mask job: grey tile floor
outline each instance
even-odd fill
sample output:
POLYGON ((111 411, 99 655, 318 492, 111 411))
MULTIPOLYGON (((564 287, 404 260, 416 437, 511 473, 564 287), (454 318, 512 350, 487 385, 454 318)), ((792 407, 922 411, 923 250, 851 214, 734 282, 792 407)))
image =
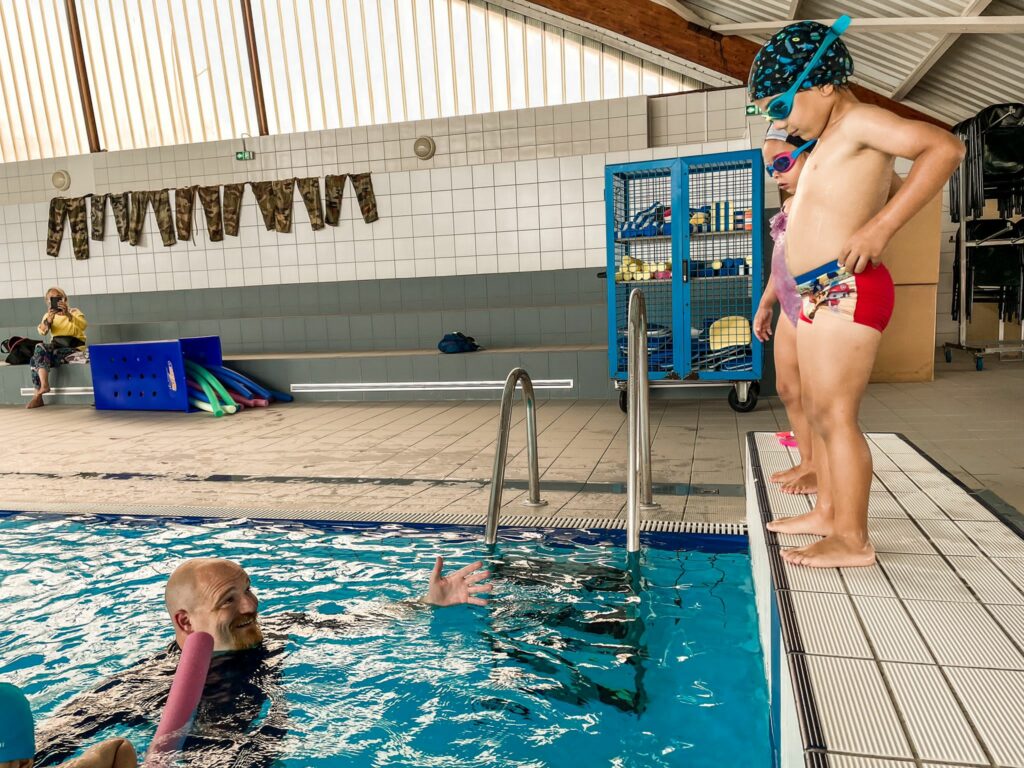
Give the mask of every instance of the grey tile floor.
MULTIPOLYGON (((23 473, 43 473, 75 481, 49 484, 46 493, 54 503, 74 512, 76 504, 174 504, 202 509, 269 507, 299 517, 313 509, 322 513, 485 512, 498 413, 494 401, 455 402, 300 404, 260 409, 217 420, 205 414, 98 412, 88 407, 0 408, 4 449, 0 454, 0 502, 8 508, 39 499, 39 488, 23 473)), ((865 398, 862 422, 866 430, 903 432, 972 488, 986 488, 1024 510, 1024 461, 1020 435, 1024 422, 1024 365, 992 363, 980 374, 961 361, 938 365, 936 381, 927 384, 871 385, 865 398)), ((765 398, 751 414, 735 414, 727 405, 723 391, 709 390, 707 400, 651 401, 653 472, 662 508, 653 516, 665 520, 742 523, 744 516, 742 491, 745 432, 783 429, 786 415, 777 398, 765 398)), ((625 498, 621 485, 625 477, 625 421, 616 404, 610 401, 543 401, 537 409, 543 494, 550 504, 538 514, 552 516, 621 518, 625 498)), ((504 503, 518 514, 525 489, 526 461, 521 406, 516 405, 504 503)), ((878 466, 883 483, 888 466, 878 466)), ((929 514, 924 505, 915 514, 929 514)))
MULTIPOLYGON (((791 566, 780 559, 779 551, 814 539, 804 536, 768 535, 769 556, 777 567, 776 594, 783 622, 791 628, 785 634, 788 667, 809 680, 811 693, 797 703, 808 735, 804 748, 829 753, 829 765, 870 766, 905 765, 1024 766, 1024 638, 1024 541, 973 496, 928 463, 908 442, 894 434, 868 434, 877 474, 869 505, 869 527, 880 561, 873 568, 812 570, 791 566)), ((755 479, 765 487, 769 518, 787 517, 808 509, 808 501, 783 495, 763 479, 770 468, 786 464, 794 455, 770 433, 756 435, 755 479)))

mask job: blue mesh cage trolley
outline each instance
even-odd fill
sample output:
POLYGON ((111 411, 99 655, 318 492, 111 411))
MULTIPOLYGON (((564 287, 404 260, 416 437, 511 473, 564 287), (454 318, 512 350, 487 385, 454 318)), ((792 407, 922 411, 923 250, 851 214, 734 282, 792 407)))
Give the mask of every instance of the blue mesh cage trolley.
POLYGON ((628 296, 634 287, 644 290, 648 316, 648 378, 652 387, 697 386, 729 386, 728 403, 739 412, 753 411, 758 399, 764 349, 752 333, 753 317, 761 297, 764 206, 764 174, 759 150, 734 152, 606 166, 607 275, 609 371, 624 410, 627 372, 626 339, 628 296))

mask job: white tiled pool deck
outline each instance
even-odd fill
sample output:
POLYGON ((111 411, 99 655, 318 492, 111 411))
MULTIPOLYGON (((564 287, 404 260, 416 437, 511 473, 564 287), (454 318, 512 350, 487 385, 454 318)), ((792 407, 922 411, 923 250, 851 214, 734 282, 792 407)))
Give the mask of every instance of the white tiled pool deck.
MULTIPOLYGON (((871 568, 815 570, 791 566, 780 558, 779 550, 815 541, 816 537, 773 534, 762 528, 751 540, 766 548, 781 632, 782 675, 789 674, 795 701, 804 765, 848 768, 888 768, 941 765, 1007 767, 1024 765, 1024 538, 898 434, 868 434, 876 473, 869 506, 869 526, 879 563, 871 568)), ((791 450, 781 447, 773 434, 760 433, 751 442, 751 475, 756 492, 748 497, 749 527, 807 511, 810 499, 783 495, 765 478, 773 471, 791 465, 791 450)), ((1024 519, 1012 514, 1012 524, 1024 523, 1024 519)))

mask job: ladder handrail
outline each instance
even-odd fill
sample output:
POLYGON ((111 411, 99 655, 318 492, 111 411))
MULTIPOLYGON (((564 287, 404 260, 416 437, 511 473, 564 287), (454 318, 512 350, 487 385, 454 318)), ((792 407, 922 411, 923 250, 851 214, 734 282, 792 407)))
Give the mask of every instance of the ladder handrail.
POLYGON ((634 288, 629 295, 627 330, 627 391, 628 395, 627 418, 628 451, 626 524, 627 530, 627 553, 639 552, 640 510, 658 507, 653 503, 652 488, 649 406, 647 317, 645 296, 640 288, 634 288))
POLYGON ((526 410, 527 446, 529 472, 527 506, 538 507, 548 504, 540 498, 539 473, 537 439, 536 414, 534 392, 531 378, 524 369, 517 367, 508 374, 502 394, 490 496, 484 536, 485 544, 492 545, 496 544, 498 523, 503 491, 503 485, 513 402, 517 384, 522 383, 522 397, 526 410))

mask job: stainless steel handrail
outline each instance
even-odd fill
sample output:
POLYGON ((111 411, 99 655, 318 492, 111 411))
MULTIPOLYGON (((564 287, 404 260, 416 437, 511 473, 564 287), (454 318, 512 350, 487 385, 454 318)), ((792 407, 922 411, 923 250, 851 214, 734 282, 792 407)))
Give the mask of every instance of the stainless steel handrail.
POLYGON ((653 501, 651 464, 649 405, 647 315, 645 298, 642 289, 634 288, 629 296, 627 330, 627 391, 628 395, 627 418, 628 458, 626 523, 627 527, 627 552, 631 553, 639 551, 640 511, 659 507, 653 501))
POLYGON ((527 446, 529 471, 528 490, 528 499, 522 503, 530 507, 546 506, 547 502, 540 499, 539 473, 535 400, 532 382, 526 370, 517 367, 508 374, 502 394, 493 472, 488 511, 485 527, 485 543, 490 546, 496 543, 498 522, 503 491, 503 485, 513 402, 517 384, 522 383, 522 397, 526 410, 527 446))

